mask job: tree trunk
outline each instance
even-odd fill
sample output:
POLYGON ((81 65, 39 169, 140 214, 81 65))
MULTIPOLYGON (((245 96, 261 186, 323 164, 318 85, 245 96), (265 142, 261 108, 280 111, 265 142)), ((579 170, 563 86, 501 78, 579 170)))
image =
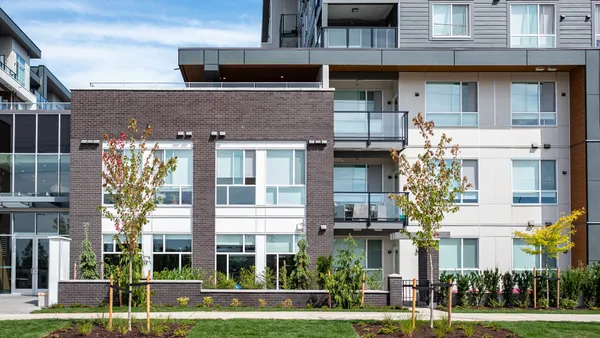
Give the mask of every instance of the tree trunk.
POLYGON ((128 311, 128 330, 131 331, 132 329, 132 320, 131 316, 132 302, 132 282, 133 278, 132 273, 133 272, 132 265, 133 256, 131 255, 130 254, 129 261, 129 290, 128 311))
POLYGON ((433 271, 432 256, 431 249, 430 247, 427 251, 429 263, 430 278, 429 293, 430 293, 429 297, 430 317, 430 328, 433 329, 434 325, 433 311, 434 291, 432 286, 434 278, 433 274, 434 270, 433 271))
POLYGON ((548 255, 546 255, 545 263, 546 267, 547 278, 546 279, 547 297, 548 307, 550 307, 549 290, 549 284, 550 272, 548 262, 548 255))

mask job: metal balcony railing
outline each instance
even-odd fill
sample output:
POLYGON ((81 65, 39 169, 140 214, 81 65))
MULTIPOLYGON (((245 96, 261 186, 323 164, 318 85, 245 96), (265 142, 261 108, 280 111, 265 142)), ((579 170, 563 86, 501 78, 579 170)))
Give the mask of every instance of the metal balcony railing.
POLYGON ((20 79, 17 73, 8 67, 4 62, 0 62, 0 69, 6 73, 23 87, 25 87, 25 82, 20 79))
POLYGON ((323 84, 320 82, 91 82, 89 87, 106 89, 119 88, 145 89, 168 88, 177 89, 198 88, 280 88, 322 88, 323 84))
POLYGON ((322 27, 318 41, 318 47, 329 48, 397 48, 397 28, 393 27, 322 27))
POLYGON ((10 103, 0 103, 0 110, 71 110, 71 102, 45 102, 41 103, 21 102, 12 102, 10 103))
POLYGON ((408 135, 408 112, 396 111, 334 111, 334 139, 337 141, 365 141, 369 144, 375 141, 400 141, 407 145, 408 135))
POLYGON ((406 222, 406 217, 402 212, 389 197, 390 194, 409 194, 407 193, 379 192, 334 192, 334 218, 336 222, 406 222))

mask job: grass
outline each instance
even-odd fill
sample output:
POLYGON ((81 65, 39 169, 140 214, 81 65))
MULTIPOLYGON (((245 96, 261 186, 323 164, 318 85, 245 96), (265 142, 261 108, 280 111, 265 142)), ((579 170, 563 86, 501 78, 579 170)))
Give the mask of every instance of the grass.
POLYGON ((600 323, 575 322, 494 322, 499 327, 509 330, 523 338, 536 338, 540 337, 549 338, 558 338, 571 337, 575 338, 600 337, 600 323))
POLYGON ((321 321, 299 320, 257 320, 233 319, 231 320, 203 320, 198 322, 188 334, 188 338, 199 337, 289 337, 352 337, 356 337, 351 321, 321 321))
MULTIPOLYGON (((310 308, 283 308, 267 307, 263 308, 245 307, 238 307, 234 308, 230 307, 211 308, 195 307, 151 307, 151 312, 249 312, 292 311, 329 312, 408 312, 407 309, 376 308, 354 309, 346 309, 336 308, 332 309, 310 308)), ((38 310, 31 311, 32 314, 49 313, 108 313, 108 307, 77 307, 75 308, 45 308, 38 310)), ((127 312, 127 307, 114 307, 112 312, 127 312)), ((134 307, 131 312, 146 312, 146 307, 134 307)))
MULTIPOLYGON (((544 309, 522 308, 464 308, 453 308, 452 311, 454 313, 528 313, 551 314, 600 314, 600 310, 578 309, 571 309, 573 310, 565 309, 544 309)), ((447 311, 447 308, 442 309, 438 309, 442 311, 447 311)))
POLYGON ((72 321, 64 320, 54 320, 50 319, 48 320, 20 320, 0 321, 0 337, 8 337, 31 338, 38 338, 48 333, 64 327, 70 326, 72 321))

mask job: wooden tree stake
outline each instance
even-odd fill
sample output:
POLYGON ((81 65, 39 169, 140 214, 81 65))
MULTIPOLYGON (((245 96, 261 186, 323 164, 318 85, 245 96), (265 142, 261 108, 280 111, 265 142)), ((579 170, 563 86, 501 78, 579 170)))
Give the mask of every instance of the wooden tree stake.
POLYGON ((117 283, 119 288, 118 292, 119 298, 119 306, 121 307, 123 306, 122 301, 122 297, 121 282, 121 278, 120 267, 117 267, 117 272, 118 276, 117 283))
POLYGON ((448 295, 448 325, 451 326, 452 322, 452 300, 453 292, 452 294, 453 288, 453 283, 452 279, 449 280, 448 295))
POLYGON ((110 331, 112 328, 113 307, 113 276, 111 273, 110 278, 109 297, 109 320, 108 327, 110 331))
POLYGON ((73 278, 75 281, 77 278, 77 263, 74 263, 73 278))
POLYGON ((149 270, 147 276, 146 280, 147 284, 146 285, 146 312, 147 316, 146 320, 147 332, 150 332, 150 283, 150 272, 149 270))
POLYGON ((537 281, 536 274, 536 269, 534 266, 533 271, 533 289, 534 305, 534 309, 538 308, 537 307, 537 302, 536 304, 537 299, 536 292, 537 281))
POLYGON ((416 302, 417 292, 416 288, 417 284, 416 278, 413 278, 413 281, 412 286, 413 284, 412 293, 412 325, 413 329, 415 328, 416 324, 416 302))
POLYGON ((362 293, 361 302, 361 306, 364 305, 365 289, 365 280, 366 272, 363 272, 362 281, 362 293))
POLYGON ((558 268, 557 271, 557 309, 560 309, 560 274, 560 268, 558 268))
MULTIPOLYGON (((328 292, 328 300, 329 308, 332 308, 332 301, 331 294, 332 293, 328 292)), ((328 274, 329 279, 331 276, 331 272, 329 269, 328 274)))

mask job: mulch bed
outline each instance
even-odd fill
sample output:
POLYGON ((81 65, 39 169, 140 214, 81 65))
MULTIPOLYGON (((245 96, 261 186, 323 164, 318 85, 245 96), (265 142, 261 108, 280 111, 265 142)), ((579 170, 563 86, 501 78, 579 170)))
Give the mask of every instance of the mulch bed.
MULTIPOLYGON (((355 332, 361 337, 410 337, 403 334, 399 326, 397 329, 394 333, 389 333, 389 327, 384 326, 382 323, 359 323, 353 325, 355 332)), ((518 338, 519 336, 507 330, 490 326, 485 326, 473 323, 475 330, 473 337, 478 338, 484 337, 489 338, 505 338, 509 337, 518 338)), ((421 325, 412 333, 411 338, 436 338, 435 330, 430 329, 428 325, 421 325)), ((468 337, 460 327, 461 324, 455 324, 450 332, 446 331, 443 337, 448 338, 468 337)))
POLYGON ((141 329, 145 327, 145 324, 137 323, 132 323, 132 331, 122 335, 114 326, 112 332, 102 326, 94 325, 92 331, 89 335, 82 335, 79 331, 77 325, 57 330, 43 337, 46 338, 70 338, 75 337, 79 338, 83 337, 100 338, 98 337, 107 338, 116 338, 125 337, 129 338, 148 337, 156 337, 160 338, 173 337, 177 337, 174 332, 179 329, 184 328, 186 332, 182 337, 186 336, 188 331, 192 329, 191 325, 182 324, 176 323, 160 324, 163 328, 162 335, 157 335, 156 332, 152 332, 148 335, 142 333, 141 329))

